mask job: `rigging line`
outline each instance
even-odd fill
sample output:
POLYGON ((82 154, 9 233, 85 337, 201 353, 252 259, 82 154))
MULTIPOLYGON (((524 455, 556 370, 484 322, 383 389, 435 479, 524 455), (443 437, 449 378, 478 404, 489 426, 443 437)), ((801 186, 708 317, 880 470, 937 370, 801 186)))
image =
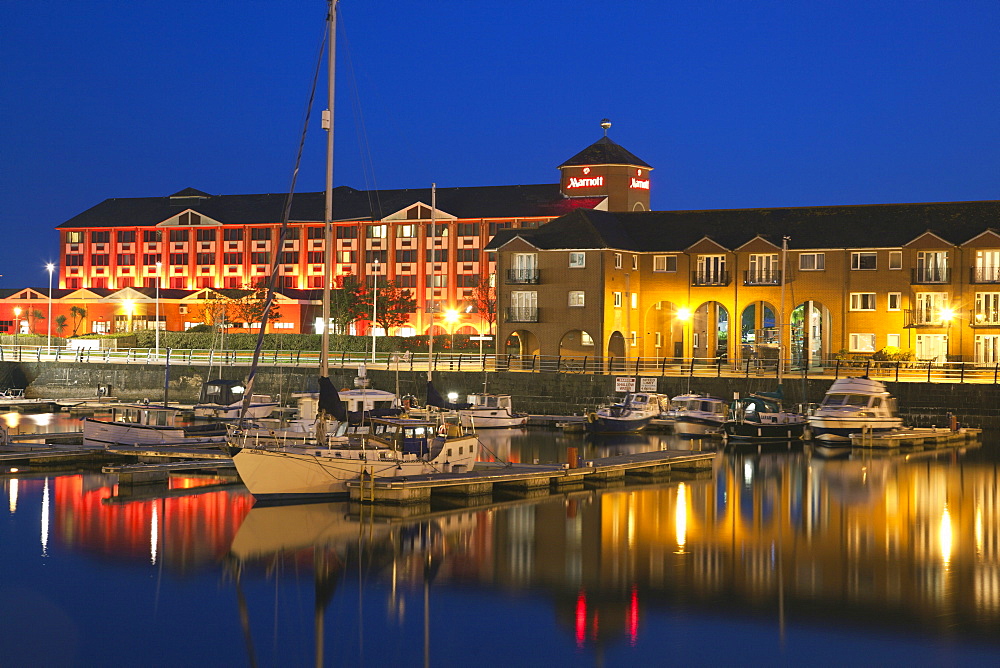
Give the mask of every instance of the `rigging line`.
POLYGON ((513 464, 508 460, 505 460, 495 452, 488 447, 477 435, 476 438, 481 448, 493 456, 498 461, 504 464, 505 467, 509 467, 513 464))
POLYGON ((272 250, 273 256, 270 275, 268 276, 266 297, 263 307, 259 332, 246 384, 246 388, 237 424, 242 424, 248 410, 260 355, 263 345, 267 323, 270 318, 274 295, 275 282, 281 266, 280 260, 288 230, 288 223, 296 184, 302 159, 306 137, 319 79, 322 68, 324 51, 327 43, 328 29, 325 27, 318 51, 317 60, 303 121, 303 125, 291 179, 289 190, 284 203, 281 220, 281 229, 277 244, 272 250))
MULTIPOLYGON (((346 27, 341 27, 341 39, 347 44, 345 52, 351 87, 354 94, 352 98, 352 109, 354 113, 355 125, 362 170, 362 174, 365 184, 370 213, 373 220, 381 220, 383 216, 381 200, 375 176, 374 162, 372 158, 370 144, 367 139, 368 135, 365 123, 359 88, 351 49, 346 33, 346 27), (375 203, 371 202, 374 193, 375 203)), ((345 23, 342 18, 341 24, 345 23)))

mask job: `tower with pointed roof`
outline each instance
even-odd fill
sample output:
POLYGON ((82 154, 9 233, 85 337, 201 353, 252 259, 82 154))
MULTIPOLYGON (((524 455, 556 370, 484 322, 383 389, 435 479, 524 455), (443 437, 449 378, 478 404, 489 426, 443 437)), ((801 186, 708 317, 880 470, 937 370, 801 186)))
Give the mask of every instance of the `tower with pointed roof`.
POLYGON ((610 211, 645 211, 650 209, 650 172, 653 167, 607 137, 607 131, 611 126, 609 119, 602 119, 601 126, 604 131, 604 136, 560 165, 561 177, 560 187, 563 195, 569 198, 585 198, 606 197, 606 204, 597 208, 605 208, 610 211))

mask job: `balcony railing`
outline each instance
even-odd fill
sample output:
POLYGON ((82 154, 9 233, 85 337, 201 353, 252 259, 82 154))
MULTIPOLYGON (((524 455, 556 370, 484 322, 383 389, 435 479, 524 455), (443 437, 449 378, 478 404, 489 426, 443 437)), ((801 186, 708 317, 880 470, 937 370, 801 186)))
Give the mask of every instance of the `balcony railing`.
POLYGON ((506 275, 506 284, 539 284, 540 271, 537 269, 508 269, 506 275))
POLYGON ((696 271, 691 273, 691 284, 694 286, 727 286, 730 282, 730 275, 728 271, 724 270, 715 270, 711 271, 696 271))
POLYGON ((1000 311, 989 311, 985 312, 972 309, 969 313, 969 325, 972 327, 981 327, 1000 328, 1000 311))
POLYGON ((969 282, 973 284, 979 284, 1000 283, 1000 267, 984 266, 986 267, 971 267, 969 282))
POLYGON ((938 309, 911 309, 904 312, 904 326, 908 328, 917 327, 944 327, 952 323, 945 320, 938 309))
POLYGON ((535 323, 539 322, 537 307, 506 307, 506 321, 518 323, 535 323))
POLYGON ((744 272, 744 285, 752 286, 781 285, 782 279, 782 272, 779 270, 748 270, 744 272))
POLYGON ((911 284, 932 284, 949 283, 951 279, 951 272, 949 268, 931 267, 918 267, 911 270, 911 284))

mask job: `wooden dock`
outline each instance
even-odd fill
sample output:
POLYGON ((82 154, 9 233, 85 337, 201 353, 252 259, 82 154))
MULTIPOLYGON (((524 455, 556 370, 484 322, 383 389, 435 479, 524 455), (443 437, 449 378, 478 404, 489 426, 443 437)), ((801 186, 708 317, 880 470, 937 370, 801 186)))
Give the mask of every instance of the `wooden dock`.
POLYGON ((959 443, 976 440, 980 438, 982 430, 977 428, 963 428, 954 430, 946 428, 932 428, 907 429, 891 432, 874 434, 870 433, 852 434, 851 439, 852 447, 859 448, 897 449, 902 448, 931 448, 941 445, 953 445, 959 443))
POLYGON ((195 461, 179 461, 152 463, 109 465, 102 467, 102 473, 117 474, 119 486, 127 486, 165 482, 171 474, 189 471, 211 470, 220 475, 226 473, 231 477, 235 477, 235 467, 231 458, 223 457, 219 458, 205 458, 195 461))
POLYGON ((437 473, 418 476, 366 479, 347 482, 351 500, 362 503, 387 504, 409 504, 429 502, 432 496, 453 496, 466 497, 489 496, 498 491, 532 494, 547 494, 549 490, 587 483, 621 482, 628 476, 653 478, 677 471, 710 471, 716 452, 658 451, 587 460, 575 469, 565 465, 487 464, 479 463, 473 471, 461 473, 437 473))

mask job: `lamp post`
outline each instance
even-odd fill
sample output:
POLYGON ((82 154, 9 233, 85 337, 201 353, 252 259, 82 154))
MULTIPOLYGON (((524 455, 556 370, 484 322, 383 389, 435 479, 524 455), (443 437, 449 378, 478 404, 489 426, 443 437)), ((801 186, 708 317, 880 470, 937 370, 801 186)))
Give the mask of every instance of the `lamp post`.
POLYGON ((55 265, 51 262, 46 264, 46 268, 49 276, 48 295, 48 325, 47 348, 51 349, 52 321, 52 287, 53 273, 55 265))
POLYGON ((133 331, 134 302, 128 298, 124 303, 125 310, 128 317, 126 328, 126 331, 133 331))
POLYGON ((156 263, 155 309, 155 337, 156 359, 159 360, 160 352, 160 292, 161 272, 162 262, 158 261, 156 263))
POLYGON ((451 343, 452 352, 454 352, 454 342, 455 326, 459 319, 459 314, 457 310, 458 309, 450 308, 446 310, 445 321, 450 325, 451 343))
POLYGON ((373 285, 372 308, 371 330, 372 336, 372 362, 374 365, 376 358, 376 336, 375 327, 377 315, 377 298, 378 290, 377 283, 379 264, 378 258, 376 256, 373 267, 373 285))
POLYGON ((13 311, 15 316, 15 330, 14 334, 15 338, 15 346, 19 345, 18 344, 18 337, 21 324, 20 318, 22 310, 20 307, 15 307, 13 311))
MULTIPOLYGON (((690 309, 686 307, 682 307, 676 311, 676 318, 682 322, 682 328, 681 337, 682 341, 681 352, 681 358, 680 362, 682 370, 684 361, 685 347, 693 343, 687 333, 687 326, 691 319, 692 315, 690 309)), ((694 354, 692 345, 692 367, 693 365, 693 356, 694 354)))

